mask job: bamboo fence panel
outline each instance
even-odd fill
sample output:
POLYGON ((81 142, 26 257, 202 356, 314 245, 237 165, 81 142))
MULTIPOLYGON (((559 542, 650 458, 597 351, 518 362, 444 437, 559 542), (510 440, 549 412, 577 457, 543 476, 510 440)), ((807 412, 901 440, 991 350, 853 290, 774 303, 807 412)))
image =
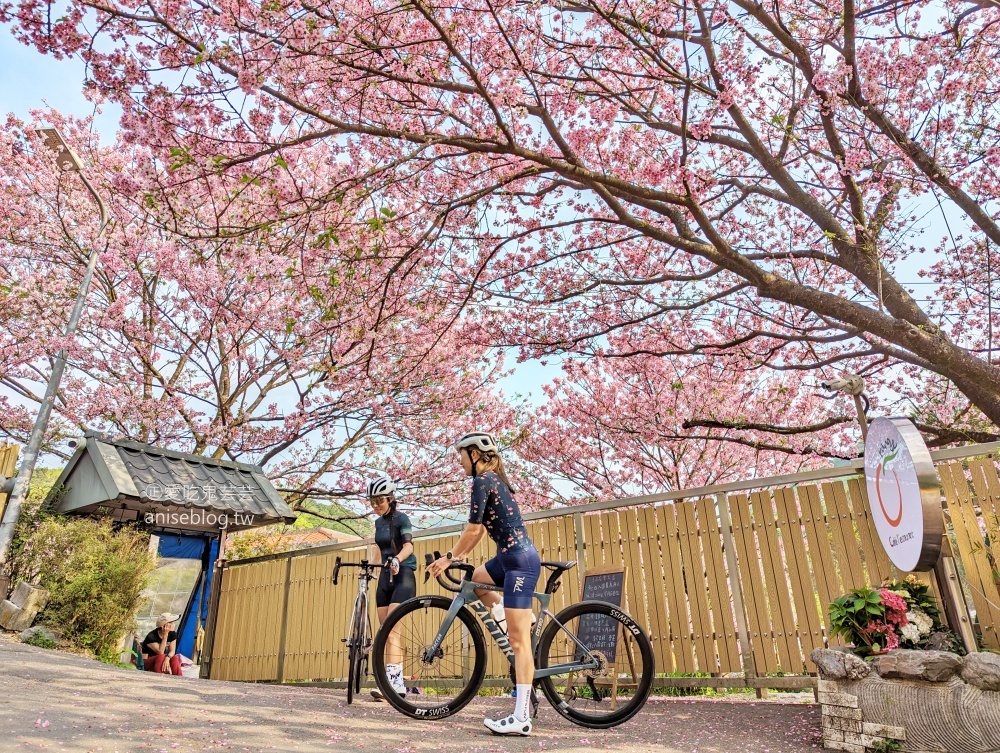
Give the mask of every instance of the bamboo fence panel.
MULTIPOLYGON (((543 560, 580 562, 564 576, 549 608, 554 613, 580 600, 583 574, 589 569, 617 565, 629 571, 622 605, 650 633, 659 674, 742 674, 742 654, 733 604, 735 588, 742 592, 753 675, 803 675, 815 671, 807 657, 815 647, 830 645, 828 603, 846 591, 897 576, 875 533, 861 477, 726 495, 733 530, 722 531, 716 499, 710 497, 597 511, 573 512, 528 522, 528 530, 543 560), (726 542, 732 544, 737 572, 728 572, 726 542)), ((354 563, 367 553, 361 543, 334 551, 292 553, 285 557, 232 565, 223 572, 212 666, 212 678, 267 681, 344 681, 348 672, 345 639, 357 589, 357 570, 342 571, 342 584, 333 588, 330 578, 336 556, 354 563)), ((984 648, 1000 649, 1000 479, 994 458, 939 463, 946 520, 984 648)), ((418 563, 418 592, 452 596, 433 581, 423 582, 424 555, 450 550, 459 536, 419 536, 413 544, 418 563)), ((506 659, 487 634, 487 672, 491 678, 506 678, 510 669, 506 659)), ((484 539, 469 559, 478 564, 494 555, 494 546, 484 539)), ((419 627, 429 638, 435 634, 441 614, 429 613, 419 627)), ((372 625, 377 629, 373 589, 370 593, 372 625)), ((0 448, 0 464, 12 456, 8 448, 0 448)), ((550 571, 544 568, 538 588, 542 590, 550 571)))

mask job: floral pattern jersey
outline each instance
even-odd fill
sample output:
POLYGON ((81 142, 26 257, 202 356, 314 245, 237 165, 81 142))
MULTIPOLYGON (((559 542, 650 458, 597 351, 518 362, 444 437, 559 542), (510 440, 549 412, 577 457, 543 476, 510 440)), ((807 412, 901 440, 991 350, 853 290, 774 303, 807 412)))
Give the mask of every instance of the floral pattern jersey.
POLYGON ((510 491, 497 474, 489 471, 476 476, 473 481, 469 523, 482 524, 491 538, 496 544, 500 553, 515 552, 533 546, 528 534, 517 503, 513 498, 510 491))

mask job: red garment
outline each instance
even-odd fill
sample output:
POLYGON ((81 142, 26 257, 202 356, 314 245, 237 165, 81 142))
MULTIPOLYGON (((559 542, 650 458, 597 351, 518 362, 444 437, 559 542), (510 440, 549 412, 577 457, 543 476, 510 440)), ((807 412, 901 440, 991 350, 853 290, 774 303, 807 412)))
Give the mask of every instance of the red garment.
POLYGON ((144 659, 144 669, 147 671, 158 672, 162 671, 164 661, 169 659, 170 668, 173 675, 181 676, 182 672, 181 661, 179 654, 168 657, 163 654, 156 654, 144 659))

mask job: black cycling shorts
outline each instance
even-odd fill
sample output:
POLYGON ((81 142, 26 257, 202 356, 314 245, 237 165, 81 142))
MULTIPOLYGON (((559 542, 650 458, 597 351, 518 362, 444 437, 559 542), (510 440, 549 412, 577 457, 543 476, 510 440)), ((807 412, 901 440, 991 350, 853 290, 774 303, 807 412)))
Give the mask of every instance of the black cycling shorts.
POLYGON ((390 572, 389 568, 382 568, 376 592, 376 607, 387 607, 391 605, 400 603, 416 596, 416 579, 414 570, 402 565, 398 574, 394 575, 390 584, 390 572))

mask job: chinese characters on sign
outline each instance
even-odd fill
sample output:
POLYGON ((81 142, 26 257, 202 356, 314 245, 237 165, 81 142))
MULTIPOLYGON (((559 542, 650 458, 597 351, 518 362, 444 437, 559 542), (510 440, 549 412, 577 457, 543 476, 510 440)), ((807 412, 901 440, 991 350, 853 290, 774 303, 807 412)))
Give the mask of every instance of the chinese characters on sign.
POLYGON ((199 485, 173 484, 164 485, 153 483, 146 486, 144 497, 157 501, 168 501, 183 505, 194 505, 194 509, 155 511, 147 512, 144 517, 145 524, 161 527, 215 527, 222 528, 254 525, 254 514, 247 512, 211 509, 228 505, 236 505, 252 501, 254 487, 250 485, 213 484, 199 485))

